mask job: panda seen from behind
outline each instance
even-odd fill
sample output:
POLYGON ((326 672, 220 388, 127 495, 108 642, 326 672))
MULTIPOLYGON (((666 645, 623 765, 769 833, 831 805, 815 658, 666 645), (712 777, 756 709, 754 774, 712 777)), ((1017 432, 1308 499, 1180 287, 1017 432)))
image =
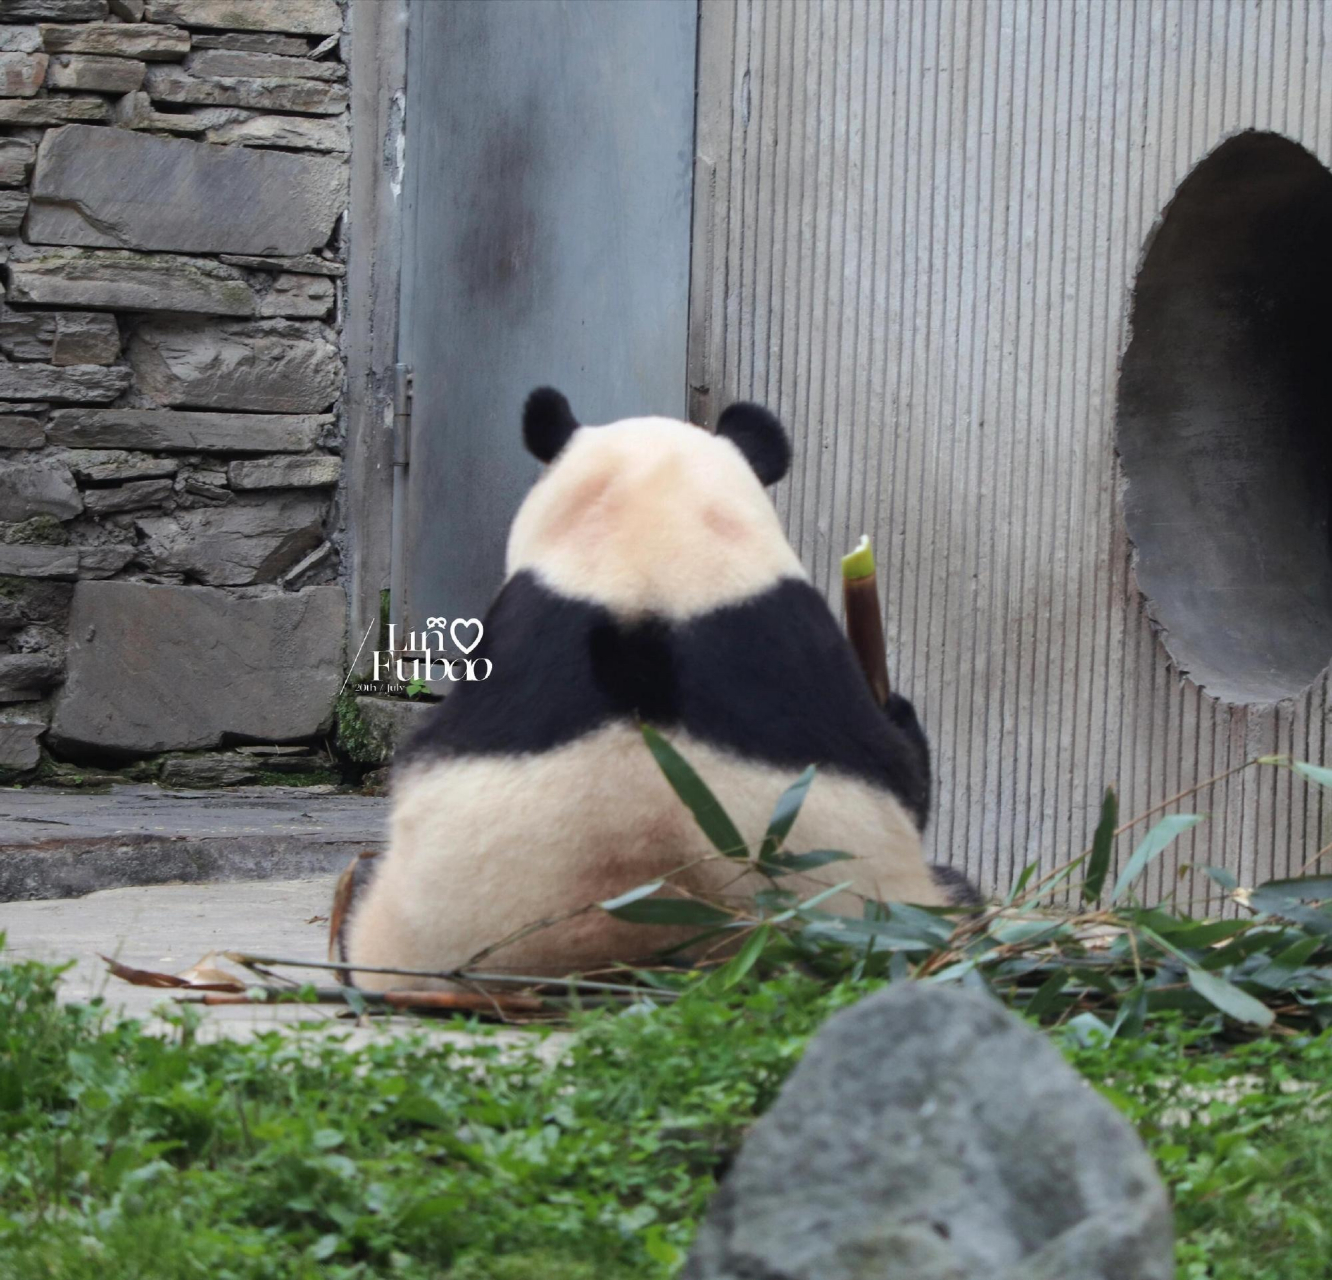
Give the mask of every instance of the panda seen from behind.
MULTIPOLYGON (((651 417, 583 427, 561 394, 545 387, 530 395, 522 418, 526 447, 548 467, 524 501, 510 529, 504 585, 484 619, 483 639, 472 656, 492 663, 487 680, 456 683, 395 761, 389 846, 351 911, 341 951, 358 984, 371 989, 447 986, 444 982, 359 972, 358 965, 448 971, 504 939, 523 933, 485 957, 485 970, 554 977, 640 961, 698 930, 635 924, 583 907, 664 877, 690 894, 742 902, 768 881, 717 855, 660 770, 641 737, 641 722, 657 727, 700 774, 755 850, 779 794, 807 764, 819 769, 786 844, 794 850, 837 849, 854 855, 835 870, 855 888, 823 905, 859 916, 858 894, 885 901, 944 905, 955 878, 925 863, 920 842, 930 800, 929 750, 910 704, 898 696, 880 709, 837 623, 787 541, 765 489, 786 475, 791 455, 784 429, 770 412, 753 404, 734 404, 721 415, 715 434, 681 421, 651 417)), ((828 882, 792 876, 782 882, 804 896, 828 882)))

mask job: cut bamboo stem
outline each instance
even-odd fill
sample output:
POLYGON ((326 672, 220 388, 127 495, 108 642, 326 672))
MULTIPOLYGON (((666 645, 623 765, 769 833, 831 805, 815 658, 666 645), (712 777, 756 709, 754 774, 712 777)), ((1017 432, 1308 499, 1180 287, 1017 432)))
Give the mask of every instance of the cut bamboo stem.
POLYGON ((863 535, 857 547, 842 559, 842 570, 845 622, 848 638, 866 677, 873 695, 880 706, 886 706, 891 690, 886 663, 886 646, 872 550, 867 535, 863 535))

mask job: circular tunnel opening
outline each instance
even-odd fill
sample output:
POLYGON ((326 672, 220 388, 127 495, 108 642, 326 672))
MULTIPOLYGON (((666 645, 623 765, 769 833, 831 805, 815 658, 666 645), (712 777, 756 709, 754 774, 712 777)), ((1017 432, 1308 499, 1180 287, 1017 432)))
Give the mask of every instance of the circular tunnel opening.
POLYGON ((1332 648, 1332 173, 1303 147, 1275 133, 1249 132, 1231 138, 1200 162, 1181 185, 1155 231, 1136 281, 1131 314, 1131 338, 1121 369, 1117 422, 1128 534, 1135 548, 1137 580, 1168 650, 1180 669, 1213 696, 1235 703, 1273 702, 1297 694, 1324 670, 1332 648))

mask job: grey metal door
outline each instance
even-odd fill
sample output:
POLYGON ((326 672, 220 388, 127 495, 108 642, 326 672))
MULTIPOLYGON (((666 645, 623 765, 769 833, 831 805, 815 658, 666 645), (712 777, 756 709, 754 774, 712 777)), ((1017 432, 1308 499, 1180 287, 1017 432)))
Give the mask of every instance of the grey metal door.
POLYGON ((414 391, 405 516, 405 606, 398 619, 419 628, 427 616, 479 616, 500 583, 507 524, 538 469, 520 445, 520 411, 525 394, 540 383, 560 386, 583 421, 598 422, 648 411, 684 417, 695 84, 696 0, 416 0, 410 13, 401 357, 413 370, 414 391))

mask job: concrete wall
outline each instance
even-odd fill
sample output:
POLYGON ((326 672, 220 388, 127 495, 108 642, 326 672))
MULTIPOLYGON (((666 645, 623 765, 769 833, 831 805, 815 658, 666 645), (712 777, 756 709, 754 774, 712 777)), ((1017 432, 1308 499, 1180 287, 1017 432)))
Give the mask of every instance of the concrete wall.
MULTIPOLYGON (((1128 346, 1134 286, 1153 227, 1193 168, 1229 136, 1251 128, 1285 135, 1326 165, 1332 158, 1332 7, 1323 0, 1162 0, 896 4, 703 0, 690 377, 696 421, 710 420, 735 395, 775 407, 795 430, 796 466, 778 501, 799 552, 832 593, 838 556, 868 531, 878 550, 894 678, 916 702, 935 745, 939 774, 933 852, 989 885, 1006 885, 1029 860, 1049 866, 1086 847, 1105 784, 1118 786, 1128 816, 1259 755, 1281 751, 1319 762, 1329 753, 1327 665, 1332 636, 1313 637, 1279 683, 1180 670, 1151 599, 1140 592, 1115 441, 1120 363, 1128 346)), ((1177 865, 1224 863, 1246 880, 1296 871, 1329 837, 1320 794, 1265 765, 1239 772, 1183 804, 1213 814, 1155 868, 1153 894, 1203 892, 1206 879, 1176 880, 1177 865)), ((1173 538, 1173 574, 1215 588, 1248 584, 1264 548, 1262 526, 1283 488, 1266 470, 1255 507, 1228 493, 1228 530, 1244 552, 1215 566, 1202 561, 1221 539, 1173 538)), ((1300 452, 1265 434, 1290 424, 1258 409, 1221 415, 1216 448, 1254 447, 1290 482, 1300 452)), ((1193 412, 1203 392, 1196 377, 1175 387, 1155 430, 1208 433, 1193 412)), ((1233 365, 1238 382, 1289 376, 1253 342, 1208 358, 1233 365)), ((1327 555, 1326 494, 1310 526, 1309 589, 1317 595, 1327 555)), ((1243 200, 1213 217, 1247 219, 1230 241, 1239 248, 1263 229, 1243 200)), ((1144 468, 1185 465, 1163 449, 1144 468)), ((1255 395, 1251 403, 1295 404, 1301 397, 1255 395)), ((1236 607, 1258 609, 1253 590, 1236 607)))
POLYGON ((0 776, 31 777, 45 751, 67 759, 127 761, 238 742, 284 743, 309 739, 327 726, 342 673, 346 604, 339 580, 343 287, 350 117, 341 6, 328 0, 0 0, 0 244, 7 295, 0 309, 0 776))

